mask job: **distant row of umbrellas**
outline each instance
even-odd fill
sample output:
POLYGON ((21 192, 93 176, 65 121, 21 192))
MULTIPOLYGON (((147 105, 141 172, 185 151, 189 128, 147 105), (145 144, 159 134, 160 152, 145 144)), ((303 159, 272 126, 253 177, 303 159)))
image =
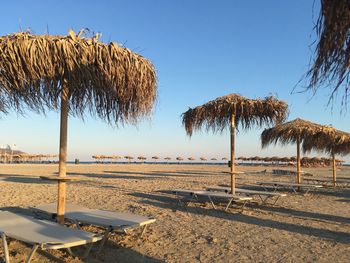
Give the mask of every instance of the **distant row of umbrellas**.
MULTIPOLYGON (((197 160, 195 157, 189 157, 187 158, 178 156, 174 158, 170 157, 164 157, 154 156, 150 157, 142 156, 135 157, 131 156, 107 155, 94 155, 91 157, 97 161, 100 160, 102 161, 107 160, 115 160, 125 159, 130 161, 135 159, 142 161, 146 161, 144 160, 151 159, 157 161, 162 159, 167 161, 174 160, 180 161, 187 160, 192 161, 196 160, 205 161, 226 161, 229 159, 225 157, 219 158, 212 157, 214 158, 199 157, 197 160)), ((290 157, 280 157, 276 156, 270 157, 259 157, 261 156, 247 157, 242 156, 235 159, 236 160, 244 162, 252 162, 279 163, 285 163, 294 162, 298 161, 296 156, 290 157)), ((300 161, 304 164, 329 164, 332 160, 331 158, 321 157, 303 157, 300 161)), ((337 163, 343 163, 344 161, 339 159, 335 159, 337 163)))
POLYGON ((56 154, 35 154, 19 153, 21 154, 13 153, 15 154, 8 153, 4 152, 6 153, 0 153, 0 162, 6 163, 11 162, 39 162, 46 159, 47 160, 56 158, 59 156, 56 154))

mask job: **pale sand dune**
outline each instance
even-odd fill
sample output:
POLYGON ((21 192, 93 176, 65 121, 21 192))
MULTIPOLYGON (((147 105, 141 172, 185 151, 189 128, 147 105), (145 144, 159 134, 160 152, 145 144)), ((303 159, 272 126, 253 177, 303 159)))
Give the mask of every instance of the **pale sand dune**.
MULTIPOLYGON (((228 169, 224 166, 170 165, 99 165, 68 165, 68 170, 72 175, 84 176, 84 181, 72 183, 68 186, 68 200, 91 208, 127 211, 156 218, 157 222, 151 226, 143 237, 138 239, 135 234, 126 236, 114 236, 107 244, 101 256, 97 260, 92 253, 87 262, 349 262, 350 254, 350 188, 322 190, 305 196, 289 193, 288 197, 281 199, 276 206, 249 206, 241 215, 231 209, 229 213, 213 210, 210 205, 191 205, 187 212, 184 208, 177 206, 174 196, 159 191, 177 188, 201 189, 206 186, 229 183, 228 169)), ((0 207, 21 207, 16 211, 29 212, 24 209, 29 206, 56 201, 57 185, 40 180, 39 175, 52 175, 58 170, 57 165, 1 165, 0 180, 1 194, 0 207)), ((257 180, 295 180, 291 177, 256 174, 247 175, 241 174, 237 182, 241 184, 250 184, 257 180)), ((12 262, 23 262, 31 249, 17 241, 11 241, 10 246, 12 262)), ((302 169, 317 175, 331 178, 331 172, 328 167, 316 169, 302 169)), ((82 262, 78 258, 74 258, 63 252, 53 252, 69 262, 82 262)), ((267 167, 237 167, 241 171, 261 171, 267 167)), ((32 262, 54 262, 39 253, 32 262)), ((338 173, 339 177, 350 176, 350 169, 344 167, 338 173)), ((0 257, 4 251, 0 248, 0 257)), ((91 226, 87 230, 94 230, 91 226)))

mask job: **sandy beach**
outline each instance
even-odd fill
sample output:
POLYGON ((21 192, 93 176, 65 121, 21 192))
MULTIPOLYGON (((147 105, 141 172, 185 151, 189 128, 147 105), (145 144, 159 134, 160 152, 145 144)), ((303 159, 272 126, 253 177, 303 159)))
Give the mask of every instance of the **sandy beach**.
MULTIPOLYGON (((83 164, 79 165, 68 165, 68 174, 81 176, 83 180, 69 184, 67 194, 68 201, 92 208, 126 211, 156 218, 156 223, 149 227, 144 235, 140 239, 137 230, 127 235, 114 235, 107 243, 101 255, 97 259, 92 251, 87 262, 311 262, 348 262, 350 255, 350 188, 323 189, 305 195, 286 192, 288 196, 280 199, 276 205, 249 205, 242 214, 233 208, 226 212, 213 209, 210 204, 192 204, 186 209, 178 205, 174 196, 164 191, 176 188, 200 189, 214 185, 229 184, 228 167, 211 165, 168 165, 132 164, 128 165, 108 164, 83 164)), ((15 165, 3 165, 1 166, 0 181, 1 191, 0 206, 5 210, 29 213, 28 207, 44 203, 55 202, 57 197, 57 184, 39 179, 41 175, 54 175, 57 171, 57 165, 31 165, 23 164, 15 165)), ((248 172, 237 176, 237 184, 244 186, 252 185, 258 180, 271 180, 294 181, 294 177, 268 174, 254 174, 254 171, 271 170, 273 167, 249 167, 239 166, 238 170, 248 172)), ((12 262, 24 262, 31 248, 15 240, 11 240, 9 247, 12 262)), ((317 177, 331 179, 331 168, 303 169, 317 177)), ((69 262, 84 262, 77 258, 73 258, 63 251, 51 253, 69 262)), ((55 262, 38 253, 32 262, 55 262)), ((342 167, 338 173, 339 177, 349 177, 350 168, 342 167)), ((0 249, 0 257, 4 256, 3 249, 0 249)), ((78 253, 83 253, 83 249, 77 249, 78 253)), ((95 230, 88 226, 85 230, 95 230)))

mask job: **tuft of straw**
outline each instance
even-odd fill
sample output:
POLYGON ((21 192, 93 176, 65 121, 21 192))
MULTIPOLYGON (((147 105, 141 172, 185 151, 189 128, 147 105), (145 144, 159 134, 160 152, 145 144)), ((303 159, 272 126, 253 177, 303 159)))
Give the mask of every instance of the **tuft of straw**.
POLYGON ((350 47, 350 0, 321 0, 321 10, 315 28, 319 39, 315 51, 315 58, 311 67, 306 76, 311 79, 307 88, 316 91, 321 85, 332 86, 332 93, 330 99, 332 99, 335 93, 343 85, 345 93, 344 95, 346 99, 349 86, 350 47))

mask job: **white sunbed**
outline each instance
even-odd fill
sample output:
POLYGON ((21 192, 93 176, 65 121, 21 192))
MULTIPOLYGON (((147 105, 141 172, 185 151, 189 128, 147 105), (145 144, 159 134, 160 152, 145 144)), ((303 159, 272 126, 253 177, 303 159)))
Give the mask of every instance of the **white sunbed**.
POLYGON ((31 245, 33 245, 31 252, 26 261, 27 263, 31 261, 37 250, 40 249, 44 251, 48 249, 59 249, 66 248, 71 253, 70 248, 73 247, 90 243, 90 245, 86 251, 84 257, 87 257, 93 243, 102 239, 102 235, 99 235, 76 229, 67 228, 56 223, 44 220, 40 220, 32 217, 17 214, 5 211, 0 211, 0 233, 2 240, 2 245, 4 249, 5 261, 6 263, 10 262, 8 245, 7 244, 7 237, 15 239, 31 245))
MULTIPOLYGON (((139 227, 143 227, 141 235, 146 231, 146 226, 157 221, 153 218, 150 218, 130 213, 124 212, 102 210, 85 208, 78 205, 72 204, 67 203, 65 210, 65 219, 77 225, 77 227, 82 224, 94 225, 105 229, 104 236, 102 240, 100 245, 99 252, 100 252, 104 244, 108 239, 111 233, 117 230, 121 230, 126 233, 128 229, 139 227)), ((50 204, 39 205, 32 208, 34 212, 39 215, 43 213, 51 215, 52 219, 56 219, 57 213, 57 205, 55 202, 50 204)))
POLYGON ((225 200, 227 203, 225 210, 226 212, 228 209, 233 203, 239 204, 242 212, 247 202, 251 201, 252 199, 251 197, 234 195, 226 193, 221 193, 209 191, 199 190, 176 189, 175 189, 171 191, 177 196, 179 202, 181 203, 181 201, 186 200, 190 202, 194 200, 199 201, 199 197, 204 197, 208 199, 215 210, 216 208, 214 201, 216 199, 221 200, 225 200))
MULTIPOLYGON (((286 195, 287 194, 274 192, 264 191, 253 190, 247 189, 235 188, 236 193, 241 194, 243 194, 247 196, 258 196, 263 204, 267 203, 268 199, 276 198, 274 199, 273 206, 278 201, 280 197, 285 197, 286 195)), ((220 192, 231 193, 231 188, 229 187, 215 186, 210 186, 212 187, 207 187, 207 190, 212 191, 216 191, 220 192)))
POLYGON ((318 184, 305 184, 299 183, 301 184, 295 183, 286 182, 272 181, 259 181, 261 182, 256 182, 257 184, 262 186, 263 187, 267 190, 266 186, 267 187, 272 187, 274 190, 275 191, 279 189, 290 189, 297 193, 297 190, 302 188, 303 189, 305 190, 305 194, 309 192, 311 190, 320 189, 318 188, 323 188, 323 186, 318 184))

